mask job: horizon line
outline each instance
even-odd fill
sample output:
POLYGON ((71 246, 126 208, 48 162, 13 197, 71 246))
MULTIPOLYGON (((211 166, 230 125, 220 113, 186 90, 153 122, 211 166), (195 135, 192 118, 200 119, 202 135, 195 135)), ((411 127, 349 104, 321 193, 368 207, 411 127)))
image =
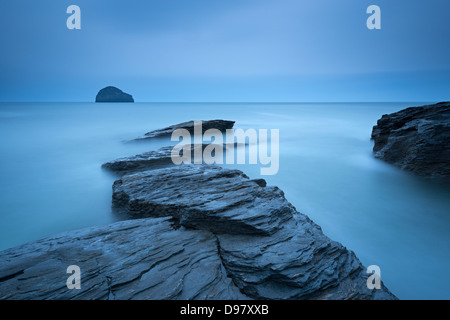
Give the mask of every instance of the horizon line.
POLYGON ((0 103, 83 103, 106 104, 138 104, 142 103, 161 104, 206 104, 210 103, 215 104, 239 104, 237 103, 246 104, 305 104, 342 103, 433 103, 446 102, 450 101, 450 100, 426 100, 414 101, 402 100, 380 101, 146 101, 124 102, 106 102, 84 101, 0 101, 0 103))

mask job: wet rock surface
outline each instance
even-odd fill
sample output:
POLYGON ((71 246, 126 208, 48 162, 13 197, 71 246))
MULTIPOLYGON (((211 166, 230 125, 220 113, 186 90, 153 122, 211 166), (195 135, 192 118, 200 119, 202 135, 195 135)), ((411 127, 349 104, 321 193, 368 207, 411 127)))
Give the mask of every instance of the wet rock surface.
MULTIPOLYGON (((174 131, 178 129, 183 129, 187 130, 190 134, 194 134, 194 121, 189 121, 187 122, 181 123, 169 126, 162 129, 151 131, 147 133, 142 137, 140 137, 134 140, 135 141, 150 139, 152 138, 167 137, 171 136, 174 131)), ((232 129, 234 125, 235 121, 223 120, 217 119, 219 120, 207 120, 201 122, 202 128, 201 132, 202 134, 206 131, 210 129, 216 129, 222 132, 226 132, 226 129, 232 129)))
POLYGON ((392 114, 382 116, 374 127, 372 133, 372 138, 374 141, 374 156, 400 168, 414 173, 418 175, 445 181, 450 182, 450 102, 444 102, 436 104, 418 107, 411 107, 392 114))
POLYGON ((353 252, 325 236, 320 227, 288 202, 279 188, 267 185, 264 179, 251 179, 239 170, 226 169, 215 165, 197 164, 173 165, 170 156, 172 147, 165 147, 158 150, 109 162, 102 166, 122 175, 113 185, 113 209, 121 213, 121 221, 107 226, 93 227, 61 234, 0 252, 0 299, 397 299, 383 284, 380 290, 369 290, 366 285, 368 277, 363 266, 353 252), (66 285, 68 265, 78 265, 81 270, 81 290, 69 290, 66 285))
POLYGON ((275 187, 268 187, 262 179, 250 180, 240 171, 205 165, 183 165, 125 175, 114 184, 114 205, 128 212, 131 218, 144 217, 149 218, 123 221, 106 226, 89 228, 66 233, 0 252, 0 299, 396 299, 384 286, 379 290, 370 290, 366 288, 367 273, 355 255, 340 244, 327 238, 316 224, 295 209, 284 197, 282 191, 275 187), (77 265, 81 268, 82 290, 68 290, 66 268, 70 265, 77 265))
MULTIPOLYGON (((160 168, 174 165, 172 158, 172 152, 175 146, 167 146, 156 150, 147 152, 133 156, 121 158, 103 164, 102 168, 121 174, 131 173, 146 170, 160 168)), ((203 151, 209 144, 191 144, 181 146, 175 153, 180 156, 184 156, 184 148, 190 151, 190 162, 194 162, 194 153, 198 150, 203 151)), ((223 148, 226 150, 226 144, 223 148)))
MULTIPOLYGON (((195 159, 195 152, 199 151, 203 152, 208 146, 211 148, 216 147, 220 147, 222 151, 223 157, 227 154, 227 150, 239 148, 249 144, 243 144, 235 142, 233 143, 225 143, 222 145, 214 144, 196 144, 182 145, 177 147, 173 146, 168 146, 133 156, 125 157, 104 163, 101 168, 103 168, 121 175, 134 172, 160 168, 166 167, 174 165, 172 158, 172 151, 177 156, 184 156, 185 149, 189 151, 190 155, 185 158, 188 159, 188 163, 194 163, 195 159)), ((201 162, 204 164, 206 160, 211 158, 202 153, 201 162)), ((212 151, 213 155, 215 155, 215 151, 212 151)))
POLYGON ((254 235, 269 235, 280 229, 283 223, 291 218, 295 209, 284 199, 282 191, 275 187, 260 187, 265 182, 251 180, 240 171, 225 169, 217 166, 199 165, 183 165, 162 169, 152 170, 124 176, 113 184, 113 205, 117 208, 122 208, 134 216, 142 217, 171 216, 181 225, 192 228, 212 231, 216 233, 224 233, 254 235))
POLYGON ((143 153, 138 155, 117 159, 103 164, 102 167, 109 170, 121 173, 140 171, 147 169, 151 169, 155 168, 168 166, 173 165, 171 155, 173 147, 172 146, 168 146, 152 151, 143 153))
POLYGON ((103 227, 94 227, 69 232, 0 252, 0 299, 186 299, 248 299, 236 287, 226 273, 221 261, 217 247, 217 238, 211 233, 203 231, 175 230, 166 217, 159 219, 144 219, 119 222, 103 227), (66 285, 67 278, 71 275, 66 272, 68 265, 78 265, 81 271, 81 289, 69 290, 66 285))
POLYGON ((218 240, 219 253, 227 273, 243 294, 254 299, 391 299, 395 298, 384 286, 379 290, 370 290, 366 288, 367 275, 362 265, 355 255, 340 244, 331 240, 322 233, 321 228, 304 215, 300 213, 286 200, 282 191, 276 187, 267 187, 264 180, 251 180, 240 171, 205 165, 183 165, 125 175, 113 185, 113 205, 124 210, 134 217, 159 217, 164 214, 174 218, 175 225, 197 230, 207 230, 215 234, 218 240))

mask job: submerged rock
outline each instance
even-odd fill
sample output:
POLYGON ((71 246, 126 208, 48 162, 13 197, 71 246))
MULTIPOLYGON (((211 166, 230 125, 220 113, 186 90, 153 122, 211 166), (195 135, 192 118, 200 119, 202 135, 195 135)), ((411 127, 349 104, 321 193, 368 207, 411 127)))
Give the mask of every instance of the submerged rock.
POLYGON ((112 86, 108 86, 100 90, 97 95, 96 98, 95 102, 134 102, 132 95, 125 93, 121 90, 117 88, 112 86))
POLYGON ((450 102, 444 102, 436 104, 417 107, 411 107, 388 115, 384 115, 378 120, 377 125, 373 127, 372 136, 374 143, 373 149, 375 157, 383 160, 405 170, 410 171, 418 175, 434 178, 447 181, 450 181, 450 102))
MULTIPOLYGON (((177 129, 186 129, 190 134, 194 134, 194 121, 189 121, 182 123, 176 124, 165 128, 152 131, 147 133, 142 137, 135 139, 134 141, 138 140, 142 140, 160 137, 166 137, 171 136, 173 132, 177 129)), ((223 120, 207 120, 202 122, 202 135, 206 130, 213 129, 217 129, 222 132, 225 132, 226 129, 232 129, 234 125, 235 121, 223 120)))

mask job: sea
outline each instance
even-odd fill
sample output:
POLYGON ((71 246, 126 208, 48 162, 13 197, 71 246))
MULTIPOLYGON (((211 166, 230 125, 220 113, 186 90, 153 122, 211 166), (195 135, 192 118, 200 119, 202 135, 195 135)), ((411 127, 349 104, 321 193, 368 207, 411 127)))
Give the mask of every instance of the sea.
POLYGON ((170 138, 154 139, 139 143, 126 143, 150 131, 185 121, 220 119, 236 121, 234 128, 279 130, 279 169, 277 174, 261 176, 261 164, 230 164, 224 165, 242 170, 251 178, 264 178, 269 185, 275 185, 283 190, 288 201, 322 227, 324 233, 353 251, 365 266, 376 265, 380 268, 382 282, 401 299, 450 299, 450 187, 410 174, 373 157, 371 135, 372 128, 381 116, 408 107, 427 104, 429 102, 397 102, 393 103, 138 103, 131 104, 59 103, 0 103, 0 251, 64 231, 112 223, 119 219, 111 208, 112 185, 117 176, 101 168, 102 163, 121 157, 129 156, 175 144, 170 138))

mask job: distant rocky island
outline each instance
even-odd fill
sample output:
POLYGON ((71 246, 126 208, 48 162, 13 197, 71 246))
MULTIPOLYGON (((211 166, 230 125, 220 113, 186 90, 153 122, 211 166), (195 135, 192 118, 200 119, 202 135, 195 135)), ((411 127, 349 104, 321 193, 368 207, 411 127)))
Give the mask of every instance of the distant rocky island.
MULTIPOLYGON (((109 162, 103 166, 118 176, 113 186, 112 204, 115 212, 122 221, 105 226, 93 227, 64 233, 0 252, 0 299, 190 299, 397 299, 382 283, 380 289, 368 290, 367 283, 369 275, 354 253, 323 234, 321 228, 287 201, 282 190, 275 186, 268 186, 264 179, 251 179, 241 171, 203 164, 189 164, 175 165, 168 161, 168 149, 164 147, 157 151, 109 162), (70 265, 78 265, 83 273, 81 290, 68 290, 66 286, 66 268, 70 265)), ((166 136, 170 130, 181 127, 190 127, 190 123, 184 123, 148 133, 147 138, 166 136)), ((214 119, 214 125, 221 130, 232 127, 234 122, 214 119)))
POLYGON ((373 127, 372 136, 374 143, 373 151, 376 158, 379 158, 400 168, 414 173, 418 175, 447 182, 450 182, 450 102, 442 102, 437 104, 415 107, 411 107, 388 115, 384 115, 378 120, 377 125, 373 127))
POLYGON ((117 88, 112 86, 108 86, 100 90, 97 95, 96 98, 95 102, 100 103, 102 102, 107 103, 133 103, 134 101, 132 95, 128 94, 117 88))

